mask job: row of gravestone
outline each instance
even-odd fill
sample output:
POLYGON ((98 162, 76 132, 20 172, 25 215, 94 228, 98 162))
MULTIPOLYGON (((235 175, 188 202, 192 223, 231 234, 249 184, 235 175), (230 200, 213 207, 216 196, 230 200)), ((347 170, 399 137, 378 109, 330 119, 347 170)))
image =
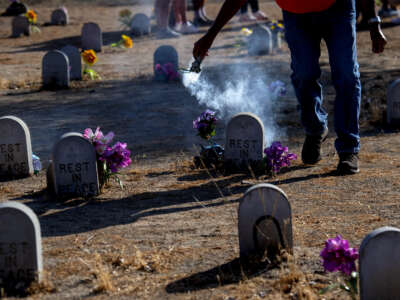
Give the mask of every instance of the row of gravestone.
MULTIPOLYGON (((270 184, 259 184, 248 189, 240 201, 238 213, 238 225, 240 256, 244 258, 254 254, 265 254, 271 258, 283 249, 293 254, 293 240, 291 207, 286 195, 281 189, 270 184)), ((17 202, 0 203, 0 264, 0 281, 3 285, 12 287, 16 283, 26 282, 26 286, 33 280, 41 280, 41 274, 43 270, 40 226, 38 218, 30 208, 17 202)), ((364 238, 360 247, 360 259, 359 266, 361 299, 367 300, 374 299, 386 300, 399 299, 400 289, 398 282, 400 275, 400 229, 389 227, 382 227, 370 233, 364 238)))

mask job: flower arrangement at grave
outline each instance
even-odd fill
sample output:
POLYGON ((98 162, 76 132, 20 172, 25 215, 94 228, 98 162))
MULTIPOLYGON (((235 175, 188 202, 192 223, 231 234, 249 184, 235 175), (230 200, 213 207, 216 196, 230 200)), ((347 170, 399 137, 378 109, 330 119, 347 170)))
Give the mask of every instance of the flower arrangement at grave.
POLYGON ((156 64, 155 67, 155 71, 160 74, 162 74, 165 78, 166 81, 171 81, 178 80, 179 78, 179 74, 175 67, 172 63, 167 63, 163 64, 156 64))
POLYGON ((323 267, 326 272, 335 272, 340 271, 344 278, 344 282, 339 281, 338 283, 329 286, 321 291, 321 295, 332 289, 339 287, 347 292, 351 295, 352 299, 356 299, 356 295, 358 294, 358 274, 356 266, 356 260, 360 257, 357 248, 350 248, 348 241, 344 239, 339 235, 336 236, 338 237, 329 239, 325 242, 325 246, 320 255, 323 260, 323 267))
POLYGON ((114 137, 114 132, 109 132, 105 136, 98 126, 94 133, 92 129, 88 128, 84 130, 83 136, 92 143, 96 151, 97 161, 98 166, 99 180, 101 187, 108 183, 111 178, 112 178, 123 188, 122 182, 118 176, 119 171, 129 166, 132 161, 130 157, 130 150, 127 149, 127 143, 116 142, 112 147, 111 143, 114 137))
POLYGON ((25 16, 28 20, 29 24, 29 28, 32 33, 40 33, 41 31, 37 24, 37 15, 35 11, 33 10, 28 10, 25 15, 25 16))
POLYGON ((122 26, 126 28, 130 28, 130 25, 132 13, 129 9, 123 9, 125 10, 121 10, 119 14, 119 20, 122 26))
POLYGON ((223 147, 212 141, 212 139, 216 134, 216 125, 218 120, 215 112, 207 109, 197 118, 193 122, 193 128, 197 130, 197 135, 208 142, 208 145, 206 146, 201 145, 200 157, 195 157, 195 165, 198 166, 208 167, 213 165, 217 167, 223 162, 223 157, 224 151, 223 147))
POLYGON ((129 49, 133 47, 133 43, 132 39, 128 36, 123 34, 121 37, 121 40, 119 42, 111 44, 111 47, 116 47, 125 49, 129 49))
POLYGON ((240 31, 240 35, 236 38, 233 47, 237 49, 238 53, 239 52, 245 48, 247 44, 248 40, 248 38, 253 32, 253 30, 246 27, 243 27, 240 31))
POLYGON ((269 28, 270 28, 272 32, 276 33, 280 32, 278 33, 284 33, 285 29, 283 23, 279 21, 278 21, 275 20, 270 23, 269 24, 269 28))
POLYGON ((95 51, 91 49, 89 50, 87 50, 83 51, 81 55, 85 65, 83 71, 84 76, 85 74, 88 75, 91 80, 100 79, 101 79, 101 76, 95 71, 91 68, 97 61, 98 59, 95 51))
POLYGON ((271 144, 272 145, 264 150, 265 156, 263 162, 265 166, 266 173, 273 176, 279 173, 282 168, 290 166, 292 160, 297 160, 297 155, 293 153, 290 153, 288 147, 284 147, 279 141, 276 141, 271 144))
POLYGON ((32 158, 34 174, 37 175, 42 168, 42 165, 39 157, 34 154, 32 154, 32 158))

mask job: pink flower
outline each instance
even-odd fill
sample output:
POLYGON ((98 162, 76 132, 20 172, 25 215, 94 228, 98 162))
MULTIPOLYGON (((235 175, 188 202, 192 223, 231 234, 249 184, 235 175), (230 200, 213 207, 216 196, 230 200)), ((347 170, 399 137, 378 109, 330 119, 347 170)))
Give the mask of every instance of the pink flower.
POLYGON ((83 136, 87 139, 92 142, 92 143, 96 149, 97 153, 101 156, 105 150, 111 142, 114 137, 114 133, 113 132, 109 132, 108 134, 104 136, 104 135, 100 129, 100 127, 97 127, 95 132, 93 133, 92 129, 88 128, 84 130, 84 132, 83 136))

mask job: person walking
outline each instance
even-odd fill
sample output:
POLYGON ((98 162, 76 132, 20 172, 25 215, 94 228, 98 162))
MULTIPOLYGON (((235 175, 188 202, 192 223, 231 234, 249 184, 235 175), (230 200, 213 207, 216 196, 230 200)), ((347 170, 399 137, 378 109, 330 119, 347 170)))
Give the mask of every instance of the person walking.
MULTIPOLYGON (((302 150, 302 161, 306 164, 317 164, 321 159, 321 145, 328 135, 327 113, 322 106, 322 87, 320 81, 321 72, 319 62, 321 47, 321 40, 324 39, 328 50, 333 83, 336 90, 334 127, 337 135, 335 147, 339 155, 339 162, 337 168, 338 174, 354 174, 359 172, 358 154, 360 150, 359 119, 361 96, 361 88, 356 46, 356 19, 355 0, 308 0, 304 1, 292 0, 275 0, 282 9, 286 38, 291 54, 292 81, 301 110, 301 119, 306 135, 302 150)), ((223 5, 213 25, 203 37, 194 44, 193 56, 198 59, 206 56, 214 40, 221 29, 235 14, 246 0, 225 0, 223 5)), ((368 20, 373 52, 382 53, 387 42, 380 28, 380 20, 375 11, 375 0, 363 0, 363 14, 368 20)))

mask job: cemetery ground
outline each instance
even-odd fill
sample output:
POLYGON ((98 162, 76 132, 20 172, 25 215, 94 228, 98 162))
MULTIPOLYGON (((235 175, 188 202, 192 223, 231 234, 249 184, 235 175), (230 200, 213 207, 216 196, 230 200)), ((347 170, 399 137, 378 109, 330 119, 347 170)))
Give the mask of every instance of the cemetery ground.
MULTIPOLYGON (((321 296, 318 292, 337 280, 338 274, 324 274, 319 255, 327 238, 341 234, 353 246, 359 246, 364 236, 380 226, 400 226, 399 209, 400 177, 400 132, 385 125, 386 89, 389 83, 400 77, 400 27, 383 28, 389 43, 384 55, 372 55, 368 32, 359 32, 358 45, 363 94, 361 117, 362 149, 360 156, 361 174, 340 177, 333 175, 338 159, 334 149, 333 114, 329 115, 331 134, 323 147, 324 155, 322 162, 314 167, 303 166, 300 161, 274 178, 244 174, 225 175, 215 171, 194 169, 192 159, 196 152, 194 145, 202 143, 192 128, 192 120, 205 109, 180 83, 157 83, 152 80, 152 54, 159 45, 168 44, 175 46, 179 52, 181 65, 187 68, 193 44, 201 35, 188 35, 176 40, 158 40, 153 36, 134 39, 134 47, 127 51, 109 47, 123 32, 117 19, 119 11, 126 8, 139 12, 151 13, 151 5, 116 6, 94 5, 94 1, 67 2, 71 25, 42 27, 42 33, 16 39, 9 39, 11 18, 0 18, 0 115, 15 115, 24 120, 30 128, 33 150, 47 167, 54 142, 63 134, 70 131, 82 132, 85 128, 101 126, 104 132, 114 131, 118 139, 128 144, 134 159, 132 166, 121 174, 124 190, 112 181, 99 196, 89 199, 80 198, 58 200, 46 191, 46 175, 44 170, 30 178, 0 182, 0 202, 12 200, 26 204, 37 214, 41 225, 43 246, 44 282, 28 291, 33 299, 117 298, 127 299, 351 299, 344 292, 335 290, 321 296), (263 264, 251 270, 240 264, 237 224, 238 201, 248 187, 261 182, 274 183, 287 194, 292 207, 294 243, 294 255, 284 255, 278 267, 265 268, 263 264), (99 22, 104 34, 104 48, 94 69, 102 75, 102 80, 73 82, 71 88, 59 91, 41 91, 41 59, 46 52, 70 44, 79 46, 81 25, 89 21, 99 22)), ((238 65, 244 70, 263 69, 272 80, 281 80, 290 85, 289 51, 285 45, 281 52, 268 56, 248 57, 244 51, 234 46, 243 24, 231 23, 219 37, 204 64, 204 69, 220 87, 230 75, 226 70, 238 65)), ((277 137, 295 153, 300 154, 303 137, 293 90, 289 88, 287 95, 278 101, 276 113, 277 137)), ((324 48, 321 60, 326 109, 332 112, 334 96, 326 50, 324 48)), ((30 6, 37 11, 39 23, 49 22, 52 9, 57 8, 57 1, 30 6)), ((278 7, 273 2, 262 2, 262 7, 271 17, 280 18, 278 7)), ((218 124, 217 142, 224 143, 224 120, 218 124)), ((213 17, 221 4, 211 1, 206 8, 213 17)), ((7 3, 3 0, 1 8, 5 9, 7 3)))

